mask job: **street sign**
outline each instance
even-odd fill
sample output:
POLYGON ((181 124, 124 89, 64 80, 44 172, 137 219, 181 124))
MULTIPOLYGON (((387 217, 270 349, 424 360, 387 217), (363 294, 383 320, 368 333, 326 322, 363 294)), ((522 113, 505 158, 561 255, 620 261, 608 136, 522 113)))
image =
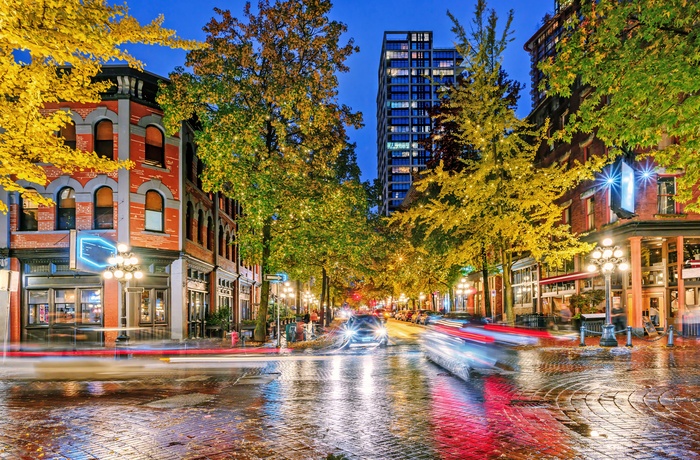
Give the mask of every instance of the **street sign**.
POLYGON ((269 281, 283 281, 284 277, 282 275, 278 274, 265 274, 264 276, 264 280, 269 281))

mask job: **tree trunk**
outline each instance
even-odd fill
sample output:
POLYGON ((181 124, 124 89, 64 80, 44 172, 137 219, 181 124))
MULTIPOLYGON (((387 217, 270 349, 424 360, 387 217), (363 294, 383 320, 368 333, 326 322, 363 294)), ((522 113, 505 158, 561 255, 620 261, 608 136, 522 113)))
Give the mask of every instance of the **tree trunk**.
POLYGON ((267 218, 263 226, 262 239, 262 249, 261 272, 262 279, 261 296, 256 326, 254 333, 254 340, 261 342, 266 341, 267 335, 267 320, 269 300, 269 281, 265 280, 265 274, 268 274, 268 263, 270 256, 270 245, 272 238, 271 234, 272 218, 267 218))
POLYGON ((501 254, 501 260, 503 272, 503 291, 504 313, 504 320, 509 323, 514 322, 513 301, 511 278, 512 270, 512 256, 502 249, 501 254))
POLYGON ((484 300, 485 316, 488 317, 492 317, 490 296, 488 278, 488 267, 485 247, 482 244, 481 248, 482 266, 482 272, 483 284, 482 282, 484 300))
POLYGON ((320 318, 319 318, 322 327, 325 327, 325 305, 328 285, 326 268, 322 266, 322 288, 320 302, 320 318))

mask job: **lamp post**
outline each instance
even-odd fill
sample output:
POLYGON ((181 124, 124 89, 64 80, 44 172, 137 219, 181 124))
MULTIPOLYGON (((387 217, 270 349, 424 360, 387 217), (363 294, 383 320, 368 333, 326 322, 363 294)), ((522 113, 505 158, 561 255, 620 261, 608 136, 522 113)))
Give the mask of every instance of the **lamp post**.
POLYGON ((138 264, 139 260, 130 250, 129 246, 120 242, 117 246, 117 253, 112 255, 107 262, 111 265, 103 273, 103 278, 107 280, 114 278, 119 281, 122 296, 121 303, 121 308, 120 333, 116 340, 116 346, 123 346, 128 345, 129 338, 127 330, 126 283, 133 278, 140 279, 144 276, 138 264))
POLYGON ((615 270, 626 271, 629 267, 624 256, 624 251, 617 246, 613 246, 613 242, 610 238, 606 238, 602 242, 591 254, 591 263, 588 267, 589 272, 601 271, 605 278, 605 323, 603 327, 603 332, 600 341, 600 346, 611 347, 616 347, 618 343, 615 337, 614 327, 611 321, 611 275, 615 270))

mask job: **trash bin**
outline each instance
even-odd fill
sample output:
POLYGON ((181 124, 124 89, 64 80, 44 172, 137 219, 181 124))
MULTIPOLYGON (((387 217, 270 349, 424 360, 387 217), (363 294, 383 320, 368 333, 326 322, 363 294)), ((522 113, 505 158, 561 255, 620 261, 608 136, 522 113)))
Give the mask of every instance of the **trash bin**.
POLYGON ((285 326, 285 329, 286 339, 288 343, 294 342, 296 339, 296 323, 290 323, 285 326))

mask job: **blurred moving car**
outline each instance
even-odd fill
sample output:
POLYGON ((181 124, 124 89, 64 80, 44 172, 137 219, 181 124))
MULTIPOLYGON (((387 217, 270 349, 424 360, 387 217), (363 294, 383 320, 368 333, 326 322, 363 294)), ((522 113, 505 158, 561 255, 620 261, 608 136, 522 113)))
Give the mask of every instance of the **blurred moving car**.
POLYGON ((420 323, 424 325, 428 325, 435 322, 436 321, 443 318, 443 316, 440 312, 429 310, 422 315, 420 319, 420 323))
POLYGON ((390 317, 392 317, 391 316, 390 312, 382 308, 381 308, 374 310, 373 314, 379 318, 383 321, 384 321, 390 317))
POLYGON ((466 312, 450 312, 443 315, 442 319, 454 321, 463 323, 464 325, 469 324, 483 325, 491 323, 491 319, 480 315, 474 315, 470 313, 466 312))
POLYGON ((366 315, 356 315, 352 317, 344 324, 343 333, 347 345, 351 347, 356 346, 370 346, 374 345, 385 346, 388 342, 388 335, 387 330, 382 321, 376 316, 372 314, 366 315))

